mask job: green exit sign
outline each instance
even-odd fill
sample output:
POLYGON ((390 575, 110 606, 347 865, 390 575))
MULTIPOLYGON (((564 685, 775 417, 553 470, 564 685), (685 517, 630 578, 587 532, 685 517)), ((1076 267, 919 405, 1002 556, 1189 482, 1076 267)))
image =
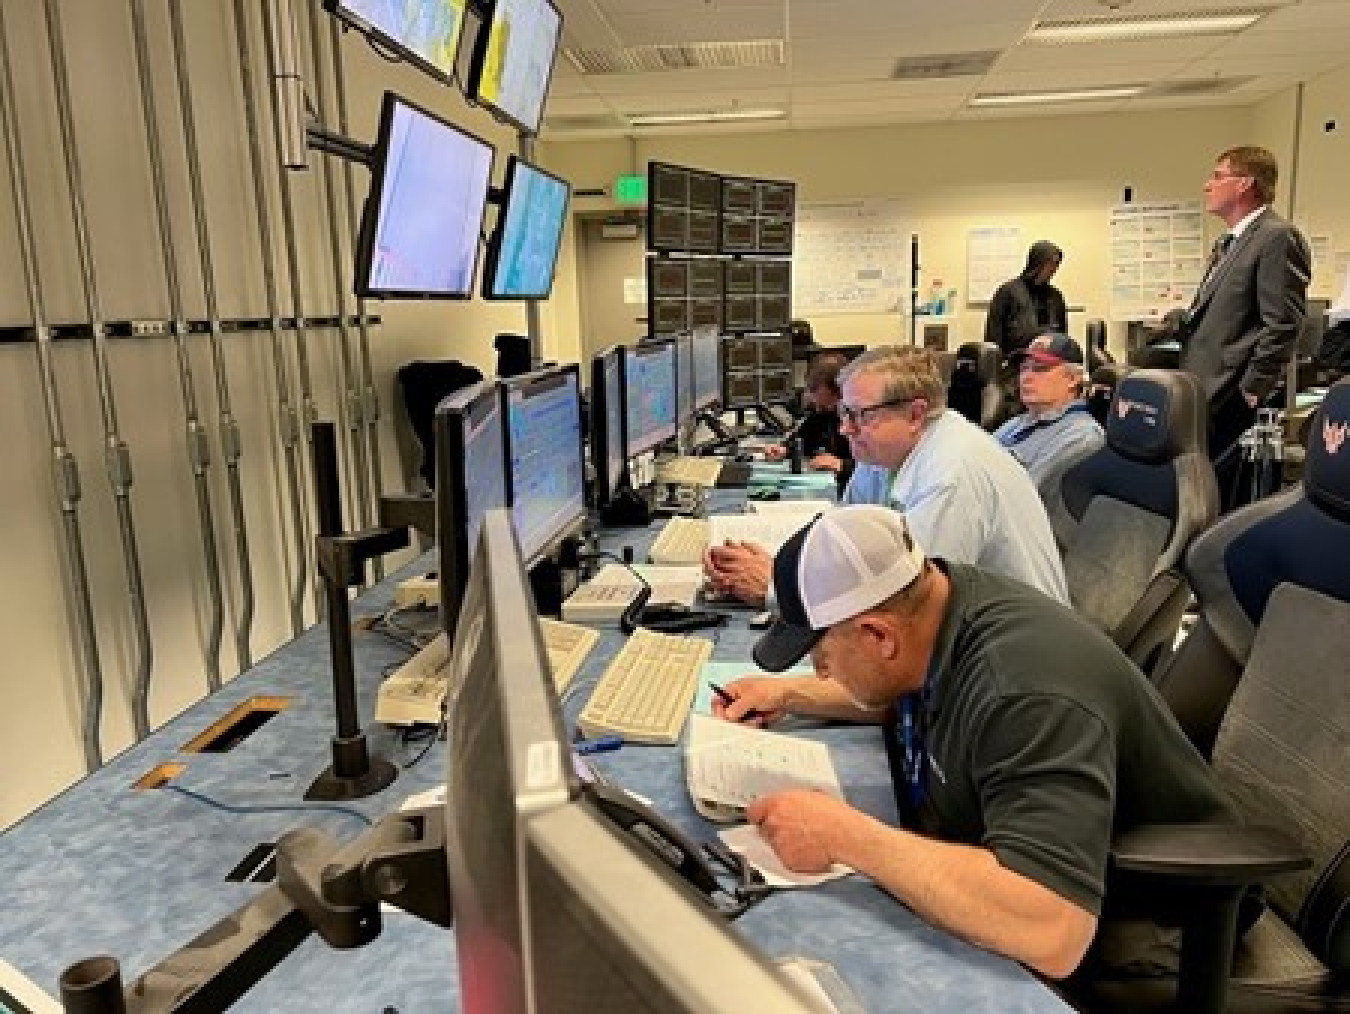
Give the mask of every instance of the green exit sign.
POLYGON ((621 175, 616 178, 614 193, 616 202, 627 204, 645 204, 647 200, 647 175, 621 175))

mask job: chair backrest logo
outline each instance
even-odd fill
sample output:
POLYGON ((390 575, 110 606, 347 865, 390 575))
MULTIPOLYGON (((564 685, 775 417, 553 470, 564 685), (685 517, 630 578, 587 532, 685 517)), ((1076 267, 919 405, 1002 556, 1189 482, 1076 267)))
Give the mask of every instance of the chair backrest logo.
POLYGON ((1117 396, 1116 401, 1116 413, 1122 419, 1127 417, 1133 412, 1137 412, 1144 417, 1142 421, 1147 426, 1158 426, 1159 410, 1157 406, 1142 402, 1117 396))
POLYGON ((1329 420, 1323 420, 1323 437, 1326 450, 1329 455, 1336 455, 1343 444, 1350 428, 1350 422, 1333 423, 1329 420))

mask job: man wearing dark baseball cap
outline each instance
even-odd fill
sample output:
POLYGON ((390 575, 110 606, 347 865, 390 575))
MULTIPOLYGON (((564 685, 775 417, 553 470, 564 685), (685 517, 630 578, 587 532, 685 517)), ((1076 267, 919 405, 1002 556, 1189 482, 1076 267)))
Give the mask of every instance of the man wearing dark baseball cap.
POLYGON ((1083 351, 1076 341, 1066 334, 1051 332, 1036 337, 1026 348, 1013 353, 1008 359, 1018 370, 1019 396, 1026 411, 1006 422, 995 431, 994 436, 1027 470, 1045 501, 1055 491, 1050 488, 1068 466, 1103 446, 1105 438, 1103 429, 1092 416, 1083 397, 1088 378, 1083 351))
POLYGON ((821 793, 793 789, 758 799, 747 814, 789 868, 818 871, 839 862, 870 877, 930 922, 980 946, 1010 956, 1050 979, 1068 976, 1081 962, 1105 912, 1108 846, 1114 834, 1144 823, 1236 821, 1210 770, 1146 680, 1109 639, 1070 610, 1014 579, 924 556, 900 512, 871 505, 846 507, 823 515, 785 543, 773 561, 773 581, 781 617, 756 646, 753 658, 765 669, 781 671, 810 654, 818 673, 796 678, 746 677, 726 687, 732 703, 714 706, 723 719, 772 722, 789 712, 882 724, 901 824, 894 827, 821 793))

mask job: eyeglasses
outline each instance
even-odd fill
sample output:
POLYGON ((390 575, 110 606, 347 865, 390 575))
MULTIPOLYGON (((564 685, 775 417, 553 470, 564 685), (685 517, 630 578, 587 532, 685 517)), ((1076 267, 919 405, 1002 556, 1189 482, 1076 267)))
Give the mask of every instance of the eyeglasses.
POLYGON ((1216 169, 1210 173, 1209 179, 1213 181, 1218 181, 1226 179, 1236 179, 1249 178, 1251 174, 1216 169))
POLYGON ((849 406, 841 401, 837 406, 837 412, 842 424, 850 424, 855 428, 860 429, 864 427, 872 416, 886 409, 902 406, 918 399, 907 397, 887 400, 872 405, 856 407, 849 406))
POLYGON ((1046 362, 1025 357, 1019 365, 1019 372, 1048 373, 1067 365, 1065 362, 1046 362))

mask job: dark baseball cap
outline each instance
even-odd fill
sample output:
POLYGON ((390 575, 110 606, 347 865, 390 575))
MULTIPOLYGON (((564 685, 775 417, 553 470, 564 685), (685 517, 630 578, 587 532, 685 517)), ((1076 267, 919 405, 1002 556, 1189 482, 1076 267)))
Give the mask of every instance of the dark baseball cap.
POLYGON ((1052 365, 1071 364, 1082 366, 1085 362, 1083 351, 1077 342, 1067 335, 1059 333, 1047 333, 1039 336, 1032 340, 1025 349, 1014 352, 1009 358, 1010 362, 1017 364, 1025 358, 1029 358, 1036 362, 1052 365))

